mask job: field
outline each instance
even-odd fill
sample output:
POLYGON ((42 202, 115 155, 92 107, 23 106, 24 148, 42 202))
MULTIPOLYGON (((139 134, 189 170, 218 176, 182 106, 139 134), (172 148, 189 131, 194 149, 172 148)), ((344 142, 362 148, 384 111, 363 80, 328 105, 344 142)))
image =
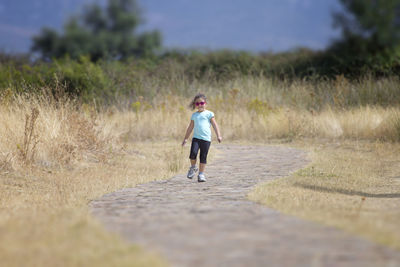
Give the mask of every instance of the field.
POLYGON ((257 186, 255 190, 248 195, 251 200, 264 204, 276 210, 327 225, 336 227, 390 247, 400 250, 400 232, 397 228, 400 217, 400 189, 399 154, 400 148, 398 144, 364 141, 338 141, 325 143, 320 141, 305 140, 291 145, 300 147, 310 153, 312 162, 308 167, 301 170, 286 178, 257 186))
POLYGON ((214 112, 225 142, 276 144, 301 147, 310 151, 312 159, 310 166, 289 177, 258 187, 249 198, 284 212, 329 225, 333 225, 391 246, 400 249, 400 235, 395 223, 399 220, 399 175, 400 108, 395 100, 400 92, 400 81, 396 78, 375 79, 367 77, 358 81, 349 81, 341 76, 332 81, 278 81, 263 77, 242 77, 227 81, 191 81, 178 77, 167 80, 145 81, 148 91, 164 86, 158 95, 137 96, 134 101, 100 107, 90 103, 82 103, 65 98, 56 98, 46 93, 35 95, 2 91, 0 110, 0 229, 2 236, 0 247, 0 257, 6 266, 34 265, 81 266, 93 265, 106 266, 133 266, 165 265, 162 259, 124 241, 107 232, 90 217, 87 206, 90 201, 108 192, 157 179, 164 179, 185 171, 187 167, 187 148, 182 149, 180 145, 192 111, 187 107, 193 95, 200 90, 208 95, 208 108, 214 112))

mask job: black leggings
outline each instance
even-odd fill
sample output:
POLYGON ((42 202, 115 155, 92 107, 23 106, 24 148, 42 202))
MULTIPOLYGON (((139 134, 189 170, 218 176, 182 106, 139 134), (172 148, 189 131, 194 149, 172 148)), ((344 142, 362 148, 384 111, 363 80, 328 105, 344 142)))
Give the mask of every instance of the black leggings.
POLYGON ((200 163, 202 163, 206 164, 207 162, 207 156, 211 142, 195 138, 193 138, 192 141, 190 154, 189 158, 193 160, 196 160, 198 152, 199 148, 200 150, 200 163))

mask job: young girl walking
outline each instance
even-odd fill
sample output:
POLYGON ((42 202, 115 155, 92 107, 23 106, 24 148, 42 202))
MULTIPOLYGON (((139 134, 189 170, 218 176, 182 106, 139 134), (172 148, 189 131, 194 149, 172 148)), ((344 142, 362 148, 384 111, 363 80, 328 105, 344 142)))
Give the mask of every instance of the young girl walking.
POLYGON ((222 138, 217 124, 214 117, 214 113, 208 110, 206 110, 207 100, 206 96, 203 94, 197 94, 194 98, 190 105, 193 110, 197 107, 197 111, 192 114, 190 123, 187 129, 182 145, 183 146, 185 145, 193 129, 194 130, 189 159, 190 157, 191 166, 188 171, 187 178, 192 179, 195 175, 198 170, 196 166, 196 160, 199 149, 200 151, 200 161, 198 178, 198 182, 205 182, 206 178, 204 174, 205 167, 207 162, 207 156, 211 142, 211 131, 210 126, 212 125, 217 136, 218 143, 222 141, 222 138))

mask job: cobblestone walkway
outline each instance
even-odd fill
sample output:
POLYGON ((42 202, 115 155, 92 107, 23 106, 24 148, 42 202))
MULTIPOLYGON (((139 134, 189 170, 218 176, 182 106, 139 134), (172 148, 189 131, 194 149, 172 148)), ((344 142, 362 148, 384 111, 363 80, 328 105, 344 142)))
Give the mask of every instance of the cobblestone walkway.
POLYGON ((257 183, 285 176, 307 164, 306 154, 299 150, 274 146, 253 146, 213 145, 213 149, 217 149, 222 152, 206 169, 208 182, 198 184, 197 179, 189 180, 183 174, 164 181, 157 181, 111 193, 91 203, 92 212, 110 231, 117 232, 126 239, 150 250, 158 252, 170 261, 172 266, 336 266, 386 266, 391 267, 400 266, 400 252, 392 250, 348 234, 336 229, 322 226, 285 215, 247 200, 246 195, 257 183))

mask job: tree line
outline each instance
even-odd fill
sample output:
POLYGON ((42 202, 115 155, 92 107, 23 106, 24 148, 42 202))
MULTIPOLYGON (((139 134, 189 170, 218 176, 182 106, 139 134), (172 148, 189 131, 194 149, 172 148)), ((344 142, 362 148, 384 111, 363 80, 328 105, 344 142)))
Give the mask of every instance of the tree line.
POLYGON ((357 77, 366 73, 372 73, 376 75, 398 75, 400 70, 400 0, 338 0, 343 7, 343 11, 333 14, 335 26, 341 28, 342 38, 333 42, 324 52, 307 51, 307 49, 301 49, 272 56, 254 55, 250 53, 230 51, 220 52, 211 52, 206 55, 200 55, 195 51, 171 51, 160 54, 162 46, 162 37, 159 31, 146 32, 138 33, 138 27, 143 21, 142 14, 136 0, 108 0, 107 5, 103 7, 96 4, 92 4, 85 7, 83 13, 71 17, 64 25, 62 33, 50 28, 43 28, 39 34, 33 38, 32 52, 39 54, 42 60, 49 61, 67 56, 72 59, 78 59, 83 56, 89 57, 92 62, 96 62, 100 60, 127 60, 131 58, 143 58, 170 59, 187 64, 189 60, 197 59, 189 68, 197 68, 198 73, 204 72, 211 68, 222 72, 227 71, 238 71, 244 74, 265 72, 280 73, 284 76, 333 76, 341 74, 357 77))

